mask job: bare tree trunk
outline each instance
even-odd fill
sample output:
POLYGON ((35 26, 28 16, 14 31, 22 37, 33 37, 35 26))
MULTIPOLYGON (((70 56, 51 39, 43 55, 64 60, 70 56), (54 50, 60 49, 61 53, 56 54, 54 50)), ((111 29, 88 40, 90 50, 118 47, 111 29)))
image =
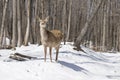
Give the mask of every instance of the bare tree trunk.
POLYGON ((3 43, 2 43, 4 50, 6 47, 6 29, 4 29, 3 41, 3 43))
POLYGON ((13 27, 12 31, 13 29, 12 33, 13 31, 12 38, 12 47, 15 47, 16 45, 16 0, 13 0, 13 27))
POLYGON ((57 5, 57 0, 55 0, 54 3, 54 7, 53 12, 54 10, 53 15, 53 28, 51 29, 55 29, 56 18, 56 14, 57 10, 56 11, 57 5))
POLYGON ((0 40, 0 47, 4 46, 2 44, 4 31, 5 27, 4 29, 5 18, 7 6, 8 0, 5 0, 5 3, 3 11, 2 22, 1 27, 0 40))
POLYGON ((63 13, 62 20, 63 18, 62 23, 62 29, 64 36, 63 40, 64 42, 64 46, 66 41, 65 38, 65 33, 66 21, 66 15, 67 17, 66 12, 66 0, 64 0, 64 4, 63 13))
POLYGON ((42 10, 42 18, 44 18, 44 0, 41 0, 41 4, 42 10))
POLYGON ((69 39, 70 33, 70 29, 71 25, 70 27, 71 23, 71 18, 72 6, 72 0, 70 0, 70 6, 68 19, 68 27, 66 40, 67 42, 69 39))
POLYGON ((29 35, 30 31, 30 0, 27 0, 27 27, 25 36, 24 41, 24 45, 27 46, 28 44, 29 35))
POLYGON ((107 5, 108 4, 104 5, 104 10, 103 8, 104 12, 103 23, 103 30, 102 43, 102 51, 105 51, 106 49, 105 45, 106 41, 106 33, 107 29, 106 31, 107 25, 107 5))
POLYGON ((97 6, 93 13, 89 19, 90 20, 87 20, 84 27, 81 31, 74 44, 76 46, 77 50, 80 50, 81 49, 80 46, 82 40, 87 31, 87 30, 89 27, 89 25, 92 21, 99 9, 103 2, 105 2, 105 0, 101 0, 99 4, 97 6))
POLYGON ((32 5, 31 12, 32 10, 31 14, 32 18, 31 16, 31 24, 32 22, 31 26, 32 30, 31 29, 32 33, 31 32, 32 36, 33 40, 32 38, 33 42, 31 43, 36 43, 37 41, 36 28, 36 22, 37 10, 37 6, 38 0, 33 1, 35 0, 33 0, 32 5))
POLYGON ((17 0, 17 21, 18 33, 18 39, 17 46, 19 46, 19 48, 22 44, 22 38, 21 35, 22 37, 21 33, 22 35, 21 30, 21 25, 20 12, 20 0, 17 0))

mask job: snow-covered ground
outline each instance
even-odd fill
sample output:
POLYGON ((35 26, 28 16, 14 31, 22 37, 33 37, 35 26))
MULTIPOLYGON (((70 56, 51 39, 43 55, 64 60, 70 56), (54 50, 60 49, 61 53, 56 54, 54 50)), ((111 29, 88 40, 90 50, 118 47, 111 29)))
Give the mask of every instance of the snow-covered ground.
POLYGON ((95 52, 89 49, 82 46, 86 53, 79 51, 80 52, 73 50, 73 47, 70 42, 66 45, 61 45, 59 56, 59 61, 57 62, 54 61, 55 59, 55 51, 53 48, 53 55, 52 53, 53 61, 52 63, 51 63, 49 58, 49 54, 47 54, 47 62, 44 62, 44 57, 43 46, 33 45, 27 46, 23 46, 19 48, 16 48, 16 51, 8 50, 0 50, 0 56, 1 54, 0 61, 0 80, 120 80, 120 54, 106 53, 95 52), (37 57, 39 58, 34 60, 20 61, 14 61, 16 60, 9 59, 9 55, 16 52, 24 54, 31 56, 37 57))

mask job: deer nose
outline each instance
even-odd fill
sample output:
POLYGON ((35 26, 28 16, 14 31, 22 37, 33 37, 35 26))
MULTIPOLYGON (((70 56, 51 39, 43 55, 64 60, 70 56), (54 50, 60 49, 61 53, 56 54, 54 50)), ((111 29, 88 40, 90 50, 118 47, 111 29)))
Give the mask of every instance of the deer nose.
POLYGON ((46 23, 41 23, 43 25, 46 23))
POLYGON ((40 23, 43 25, 45 25, 45 22, 42 22, 44 23, 40 23))

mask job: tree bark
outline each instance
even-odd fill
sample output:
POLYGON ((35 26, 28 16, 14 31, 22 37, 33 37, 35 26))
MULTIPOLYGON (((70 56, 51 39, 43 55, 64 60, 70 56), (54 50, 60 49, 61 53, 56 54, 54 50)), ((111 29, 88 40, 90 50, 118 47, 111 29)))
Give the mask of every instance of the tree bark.
POLYGON ((5 3, 3 11, 2 22, 1 27, 0 40, 0 47, 4 46, 2 44, 4 31, 5 27, 4 29, 5 25, 4 27, 5 19, 6 12, 8 0, 5 0, 5 3))
POLYGON ((27 46, 28 45, 28 41, 30 32, 30 0, 27 0, 27 27, 24 40, 24 45, 27 46))
POLYGON ((18 33, 18 40, 17 45, 19 48, 22 44, 22 36, 21 33, 22 35, 21 28, 21 21, 20 16, 21 18, 20 13, 20 0, 17 0, 17 21, 18 33))
POLYGON ((12 47, 15 47, 16 45, 16 0, 13 0, 13 26, 12 33, 13 31, 12 38, 12 47))
POLYGON ((41 4, 42 10, 42 18, 44 18, 44 0, 41 0, 41 4))
POLYGON ((36 22, 37 10, 37 6, 38 0, 33 1, 35 0, 33 0, 31 11, 32 11, 31 14, 32 18, 31 16, 31 24, 32 22, 31 26, 32 30, 31 29, 32 33, 32 39, 33 37, 32 41, 33 39, 32 43, 36 43, 37 41, 36 29, 37 25, 36 27, 36 22))
POLYGON ((71 25, 70 27, 71 23, 71 19, 72 7, 72 0, 70 0, 70 6, 68 19, 68 27, 66 40, 67 42, 69 39, 70 33, 70 29, 71 25))
POLYGON ((67 17, 66 12, 66 2, 68 1, 64 0, 64 2, 63 13, 62 20, 63 18, 62 23, 62 30, 64 35, 63 39, 64 43, 65 46, 66 43, 65 37, 65 33, 66 21, 66 15, 67 17))

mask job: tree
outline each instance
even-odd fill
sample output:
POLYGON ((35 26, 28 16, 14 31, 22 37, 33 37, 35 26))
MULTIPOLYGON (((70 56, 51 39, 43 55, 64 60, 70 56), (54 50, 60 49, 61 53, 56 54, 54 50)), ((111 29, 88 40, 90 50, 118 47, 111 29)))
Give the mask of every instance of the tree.
POLYGON ((21 30, 21 21, 20 16, 21 18, 20 13, 20 0, 17 0, 17 21, 18 33, 18 39, 17 46, 19 46, 19 48, 22 44, 22 36, 21 33, 22 35, 21 30))
POLYGON ((16 45, 16 6, 17 8, 16 4, 16 0, 13 0, 13 22, 12 35, 12 47, 15 47, 16 45))
POLYGON ((72 6, 72 0, 70 0, 70 6, 68 19, 68 27, 67 34, 66 41, 68 41, 70 34, 70 29, 71 25, 70 27, 71 23, 71 18, 72 6))
POLYGON ((24 45, 27 46, 28 45, 28 41, 30 32, 30 0, 27 0, 27 26, 25 36, 24 41, 24 45))
POLYGON ((66 5, 67 1, 65 0, 64 1, 64 5, 63 9, 62 22, 62 29, 64 36, 63 40, 64 42, 64 46, 66 41, 65 38, 65 33, 66 21, 66 15, 67 17, 66 12, 66 5))
POLYGON ((32 0, 31 3, 32 3, 31 6, 31 11, 30 9, 31 13, 31 26, 30 24, 31 28, 31 32, 33 33, 30 34, 32 38, 32 43, 36 43, 37 41, 36 28, 36 22, 37 10, 37 6, 38 0, 32 0))
POLYGON ((4 24, 5 22, 5 18, 7 6, 8 0, 5 0, 5 3, 3 11, 2 22, 1 27, 0 40, 0 47, 3 47, 2 43, 3 39, 3 36, 5 28, 4 24))

